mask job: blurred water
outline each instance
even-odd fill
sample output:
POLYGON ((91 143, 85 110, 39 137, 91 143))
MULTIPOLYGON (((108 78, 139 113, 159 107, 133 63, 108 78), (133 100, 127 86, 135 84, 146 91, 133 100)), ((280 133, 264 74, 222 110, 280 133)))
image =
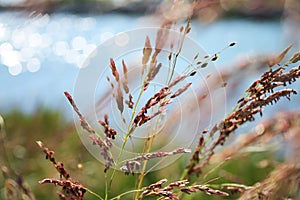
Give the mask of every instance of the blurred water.
MULTIPOLYGON (((0 19, 0 111, 7 111, 17 107, 27 112, 34 110, 38 105, 65 110, 70 110, 68 106, 66 109, 66 102, 63 95, 63 91, 72 91, 79 70, 86 57, 100 44, 117 33, 141 27, 158 26, 149 19, 137 16, 117 14, 89 15, 56 14, 40 16, 34 16, 30 18, 23 13, 1 12, 0 19)), ((241 56, 249 56, 260 53, 274 53, 282 50, 290 42, 284 25, 279 21, 265 21, 265 22, 242 20, 229 20, 225 21, 221 21, 208 25, 201 24, 196 21, 192 21, 192 31, 190 35, 193 39, 200 43, 207 52, 213 53, 221 49, 233 41, 238 42, 238 45, 234 48, 224 52, 218 62, 223 64, 232 61, 241 56)))

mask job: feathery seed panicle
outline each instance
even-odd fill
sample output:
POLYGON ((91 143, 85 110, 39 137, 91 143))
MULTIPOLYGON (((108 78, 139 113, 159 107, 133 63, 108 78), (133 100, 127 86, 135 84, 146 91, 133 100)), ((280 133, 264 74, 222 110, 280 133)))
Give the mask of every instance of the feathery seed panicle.
POLYGON ((115 78, 116 82, 119 82, 120 77, 115 64, 114 60, 111 58, 110 59, 110 66, 112 73, 115 78))
POLYGON ((106 113, 104 116, 104 121, 100 120, 98 122, 104 127, 104 131, 107 137, 113 139, 115 139, 116 134, 117 136, 117 131, 114 129, 110 127, 109 126, 108 116, 106 113))
POLYGON ((173 151, 169 152, 159 152, 147 153, 142 155, 126 161, 125 165, 123 165, 120 169, 125 172, 126 175, 130 174, 134 174, 134 170, 138 170, 141 163, 142 162, 152 159, 164 157, 171 156, 179 154, 188 153, 192 152, 191 151, 190 149, 180 148, 178 148, 173 151))
POLYGON ((52 178, 46 178, 40 181, 39 180, 39 184, 51 183, 55 185, 61 186, 62 188, 63 193, 59 193, 58 195, 61 196, 59 197, 64 196, 69 199, 83 199, 83 197, 86 192, 86 191, 85 187, 81 185, 78 181, 71 179, 70 175, 65 168, 63 163, 61 162, 57 162, 54 156, 54 151, 49 150, 41 141, 37 141, 38 146, 41 148, 46 155, 46 159, 49 159, 50 161, 59 173, 60 175, 60 179, 52 178))
POLYGON ((186 75, 182 75, 177 77, 167 86, 170 88, 171 88, 183 80, 187 77, 186 75))
POLYGON ((148 61, 149 62, 151 54, 152 54, 152 49, 149 37, 147 35, 146 38, 143 50, 142 61, 142 76, 144 75, 147 65, 148 61))
POLYGON ((188 180, 181 180, 173 182, 168 185, 164 187, 162 186, 169 180, 165 179, 163 179, 159 181, 146 187, 145 187, 143 192, 138 199, 142 199, 144 197, 149 196, 153 196, 164 197, 168 199, 179 199, 178 191, 183 192, 181 193, 188 194, 195 193, 199 191, 203 192, 209 195, 228 196, 229 196, 229 194, 225 192, 218 190, 212 188, 205 185, 198 185, 186 186, 189 184, 188 180))
POLYGON ((95 133, 95 131, 89 124, 85 118, 80 112, 72 97, 69 93, 65 91, 64 93, 67 98, 69 101, 74 110, 77 114, 79 117, 81 124, 82 128, 88 132, 91 133, 95 133))
POLYGON ((170 96, 170 98, 174 98, 180 95, 188 89, 192 84, 191 82, 185 85, 181 88, 180 88, 176 91, 175 91, 173 95, 170 96))
POLYGON ((133 106, 134 104, 132 95, 130 93, 130 89, 128 83, 128 68, 123 58, 122 61, 123 74, 122 81, 120 75, 117 69, 117 67, 113 59, 111 57, 110 62, 110 67, 112 71, 112 75, 115 77, 116 85, 117 85, 116 88, 114 82, 113 84, 109 77, 107 77, 107 79, 110 84, 112 88, 113 92, 112 94, 116 101, 118 109, 120 112, 122 114, 124 110, 124 102, 129 108, 133 108, 133 106), (126 99, 124 98, 124 94, 126 94, 128 95, 128 99, 126 99))
POLYGON ((82 200, 87 190, 86 189, 86 188, 79 183, 75 181, 71 180, 61 180, 53 178, 46 178, 40 181, 39 180, 39 184, 43 184, 50 183, 55 185, 56 186, 61 186, 63 191, 63 193, 58 192, 58 195, 60 198, 82 200))
POLYGON ((280 63, 284 58, 288 52, 292 47, 294 45, 289 45, 286 49, 277 56, 269 61, 269 66, 271 67, 275 65, 280 63))
MULTIPOLYGON (((229 135, 230 135, 240 126, 248 121, 253 121, 255 118, 255 114, 260 113, 262 116, 262 108, 270 104, 276 103, 280 98, 285 97, 290 100, 290 94, 298 94, 295 90, 287 88, 275 90, 280 87, 285 87, 288 83, 290 84, 300 77, 300 66, 291 69, 285 72, 285 68, 279 66, 277 69, 273 70, 273 68, 268 69, 258 80, 254 81, 246 91, 247 96, 242 98, 238 100, 236 109, 210 131, 210 136, 215 135, 218 131, 219 135, 217 138, 206 150, 206 155, 203 159, 200 164, 195 164, 199 162, 198 157, 194 155, 190 161, 186 168, 188 170, 187 177, 189 177, 193 174, 199 175, 202 171, 201 169, 206 166, 213 155, 216 147, 224 144, 229 135)), ((285 55, 289 48, 288 48, 280 55, 285 55)), ((198 143, 199 147, 197 149, 202 147, 202 143, 198 143)))
POLYGON ((97 145, 99 146, 101 151, 101 155, 105 161, 105 167, 104 172, 106 173, 109 168, 114 165, 114 161, 113 158, 110 153, 109 150, 112 146, 112 144, 108 136, 105 137, 105 142, 99 137, 95 135, 90 135, 89 138, 93 141, 93 145, 97 145))
POLYGON ((117 93, 116 98, 117 106, 120 112, 123 113, 124 109, 124 100, 123 93, 122 93, 120 85, 118 85, 117 89, 117 93))
POLYGON ((149 37, 147 35, 146 38, 143 50, 142 64, 145 65, 147 64, 150 58, 152 51, 152 49, 149 37))
POLYGON ((124 77, 123 84, 123 88, 126 94, 130 93, 129 92, 128 81, 128 70, 125 62, 123 58, 122 60, 123 71, 124 77))
MULTIPOLYGON (((299 191, 300 187, 300 169, 298 165, 286 163, 277 166, 263 182, 255 184, 254 186, 249 188, 240 196, 239 200, 248 199, 278 199, 278 197, 285 199, 284 197, 288 197, 292 194, 288 194, 292 191, 291 185, 293 185, 296 187, 294 189, 299 192, 299 191)), ((298 199, 299 195, 299 193, 297 197, 295 196, 295 199, 298 199)))
POLYGON ((153 196, 164 197, 167 199, 179 199, 178 195, 175 194, 175 191, 171 191, 174 190, 177 188, 180 188, 185 186, 189 182, 186 180, 178 181, 171 183, 167 186, 166 187, 162 187, 162 185, 168 181, 167 179, 163 179, 159 181, 144 188, 144 190, 142 194, 140 195, 139 199, 141 199, 144 197, 149 196, 153 196))
POLYGON ((171 25, 172 27, 173 22, 169 21, 165 21, 164 23, 158 31, 156 37, 155 47, 155 51, 152 57, 152 61, 151 62, 156 60, 157 55, 159 54, 165 45, 168 39, 170 31, 171 25))
POLYGON ((125 104, 127 104, 130 109, 132 109, 134 105, 133 98, 133 97, 130 93, 128 96, 128 100, 125 100, 125 104))
POLYGON ((258 142, 262 143, 267 143, 273 138, 279 135, 282 135, 285 142, 289 143, 289 147, 294 150, 288 159, 297 161, 300 157, 300 151, 299 153, 300 145, 300 139, 298 139, 298 132, 300 121, 300 111, 296 111, 292 112, 282 112, 278 113, 274 116, 258 124, 253 131, 249 132, 251 133, 244 134, 236 139, 237 142, 233 145, 225 148, 217 154, 221 161, 227 158, 233 157, 237 152, 250 145, 252 145, 258 142))
POLYGON ((299 52, 295 54, 294 54, 292 58, 290 60, 291 63, 297 63, 300 59, 300 52, 299 52))
MULTIPOLYGON (((144 91, 148 89, 150 82, 154 80, 160 72, 162 64, 158 56, 168 41, 171 27, 177 23, 176 19, 166 17, 161 27, 157 32, 155 46, 152 47, 148 36, 146 37, 142 55, 142 87, 135 103, 128 84, 128 69, 126 63, 122 60, 123 77, 112 57, 109 62, 112 77, 107 79, 111 86, 113 96, 125 125, 128 126, 119 156, 115 163, 110 151, 112 147, 112 142, 118 135, 117 131, 110 126, 107 113, 103 119, 98 121, 104 130, 104 137, 100 137, 80 112, 71 95, 65 91, 66 97, 79 117, 82 128, 89 133, 89 137, 93 145, 97 145, 100 149, 101 156, 105 161, 105 172, 114 165, 122 170, 127 175, 136 173, 140 169, 142 175, 138 178, 135 190, 126 191, 113 199, 119 199, 123 196, 136 191, 135 199, 142 199, 149 196, 154 196, 160 199, 180 199, 182 195, 189 195, 196 192, 202 192, 209 195, 217 195, 224 198, 230 194, 220 190, 236 191, 243 193, 241 197, 254 198, 258 197, 275 198, 277 192, 282 190, 282 185, 288 185, 292 181, 299 185, 299 167, 291 164, 278 168, 260 185, 248 186, 237 184, 227 184, 215 185, 194 183, 188 186, 191 175, 198 175, 202 173, 204 167, 208 165, 212 157, 218 154, 216 148, 224 144, 230 135, 246 122, 254 120, 256 113, 262 115, 262 108, 270 104, 276 103, 280 98, 285 97, 289 100, 292 94, 298 94, 295 90, 285 87, 300 78, 300 66, 287 70, 288 65, 300 61, 300 52, 296 53, 286 64, 280 64, 292 46, 287 47, 283 52, 266 62, 265 66, 270 68, 246 90, 245 96, 237 101, 237 105, 232 112, 209 131, 205 129, 200 136, 196 147, 181 179, 167 184, 168 180, 164 178, 153 184, 143 187, 143 179, 147 172, 149 160, 162 158, 192 152, 185 148, 178 148, 169 152, 152 152, 152 146, 154 131, 150 130, 146 139, 142 150, 138 156, 127 160, 121 160, 122 154, 125 149, 127 140, 137 127, 141 126, 166 111, 166 106, 173 102, 174 98, 180 96, 190 88, 192 83, 187 83, 177 89, 173 88, 188 77, 196 75, 199 69, 208 67, 210 63, 217 61, 221 52, 226 49, 235 46, 236 42, 231 43, 219 52, 199 58, 199 53, 195 54, 193 64, 187 65, 183 75, 173 78, 177 60, 181 52, 186 34, 191 31, 190 22, 190 16, 186 25, 180 27, 180 38, 176 41, 171 41, 170 47, 171 51, 168 55, 169 65, 169 71, 165 86, 156 90, 152 96, 141 106, 139 102, 144 91), (126 105, 132 110, 129 125, 123 114, 126 105), (287 180, 282 177, 294 176, 287 180), (278 184, 273 182, 284 182, 284 184, 278 184)), ((51 151, 38 141, 37 143, 60 174, 60 179, 48 178, 41 180, 40 184, 49 183, 60 186, 63 190, 57 194, 62 199, 83 199, 84 194, 90 191, 78 182, 72 179, 62 163, 55 160, 53 151, 51 151)), ((292 129, 294 123, 290 120, 279 117, 278 121, 274 119, 274 124, 264 124, 256 138, 252 137, 242 144, 248 145, 272 134, 283 134, 287 139, 297 141, 297 134, 286 134, 285 129, 292 129)), ((227 86, 227 80, 234 74, 226 71, 214 80, 213 89, 227 86)), ((111 177, 106 180, 105 198, 98 198, 107 200, 110 196, 109 192, 112 188, 112 182, 115 175, 115 170, 111 177)), ((206 90, 198 96, 198 100, 206 98, 210 91, 206 90)), ((184 1, 175 1, 175 5, 170 8, 171 12, 175 7, 180 8, 184 1)), ((190 6, 192 11, 199 9, 199 3, 195 2, 190 6)), ((241 64, 240 70, 246 68, 247 64, 241 64)), ((234 150, 241 149, 242 145, 237 145, 234 150)), ((299 145, 295 145, 296 151, 300 149, 299 145)), ((298 152, 293 157, 299 157, 298 152)), ((231 155, 228 150, 226 156, 231 155)), ((207 75, 206 80, 211 76, 207 75)))
POLYGON ((59 173, 61 178, 64 177, 65 179, 69 179, 70 177, 70 175, 64 167, 63 163, 59 162, 56 161, 54 155, 54 151, 49 150, 48 148, 44 146, 44 144, 40 141, 35 142, 38 144, 38 145, 43 151, 46 155, 46 159, 50 159, 49 160, 53 165, 59 173))
POLYGON ((181 191, 184 193, 189 194, 194 193, 198 190, 205 193, 209 195, 228 196, 229 196, 229 194, 225 192, 211 188, 207 186, 203 185, 192 185, 194 186, 184 187, 186 188, 181 188, 181 191))
POLYGON ((154 81, 155 76, 157 75, 159 71, 162 66, 162 65, 160 62, 157 66, 157 61, 153 62, 151 62, 150 65, 148 72, 147 77, 144 83, 144 91, 148 89, 149 84, 153 79, 154 81))
MULTIPOLYGON (((3 178, 3 183, 4 191, 2 195, 4 198, 9 200, 12 199, 18 199, 22 197, 23 199, 30 200, 35 200, 35 197, 33 193, 30 189, 28 185, 25 181, 22 175, 13 173, 15 174, 15 177, 12 177, 12 175, 10 172, 9 168, 5 166, 2 166, 1 169, 3 178)), ((0 123, 2 126, 1 122, 0 123)))
POLYGON ((148 110, 154 106, 160 103, 161 107, 165 106, 170 103, 171 103, 171 99, 172 99, 180 95, 188 89, 191 85, 191 83, 189 83, 180 88, 173 94, 171 96, 170 99, 164 99, 170 94, 171 94, 171 88, 183 80, 187 77, 187 75, 183 75, 175 78, 169 85, 162 88, 157 92, 149 99, 148 100, 144 107, 142 107, 139 113, 134 118, 131 130, 133 130, 137 127, 142 125, 156 116, 164 112, 167 109, 160 109, 152 115, 151 116, 147 115, 146 115, 148 110))
POLYGON ((109 167, 113 165, 113 159, 109 152, 109 148, 110 149, 112 145, 109 139, 109 137, 114 138, 117 133, 113 128, 108 127, 108 118, 106 115, 105 120, 106 121, 99 120, 99 123, 105 128, 106 132, 105 141, 103 141, 100 137, 96 135, 96 131, 91 127, 83 116, 80 112, 76 104, 71 95, 67 92, 65 92, 65 94, 69 101, 72 106, 79 117, 81 122, 81 126, 82 126, 84 130, 85 130, 92 134, 89 136, 92 141, 94 145, 98 145, 100 148, 100 152, 106 163, 106 167, 104 171, 106 172, 107 171, 109 167))

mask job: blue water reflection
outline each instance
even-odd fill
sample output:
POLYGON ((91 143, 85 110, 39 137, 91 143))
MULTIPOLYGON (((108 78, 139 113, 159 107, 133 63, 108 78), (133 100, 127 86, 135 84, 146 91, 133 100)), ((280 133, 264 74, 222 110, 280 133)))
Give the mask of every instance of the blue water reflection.
MULTIPOLYGON (((1 82, 0 87, 0 111, 6 111, 16 106, 26 111, 31 111, 38 105, 48 106, 65 110, 63 91, 67 90, 72 91, 77 74, 80 68, 84 67, 83 63, 88 55, 100 44, 117 33, 141 27, 157 26, 154 22, 149 19, 133 16, 119 14, 87 15, 57 14, 28 17, 23 13, 0 12, 0 78, 1 82)), ((192 31, 190 36, 202 45, 209 53, 213 53, 219 50, 233 41, 238 41, 238 46, 223 53, 218 63, 226 63, 235 59, 240 56, 249 56, 259 53, 273 53, 281 50, 290 42, 280 21, 270 21, 264 22, 241 20, 231 20, 229 21, 221 21, 208 25, 201 24, 196 21, 192 21, 192 31)))

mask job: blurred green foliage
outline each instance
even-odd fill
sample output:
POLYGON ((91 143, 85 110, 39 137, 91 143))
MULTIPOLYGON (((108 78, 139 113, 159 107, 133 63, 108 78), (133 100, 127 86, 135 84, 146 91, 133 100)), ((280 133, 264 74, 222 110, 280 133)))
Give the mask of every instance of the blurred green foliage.
MULTIPOLYGON (((63 162, 73 178, 78 180, 84 185, 95 192, 103 196, 105 185, 103 166, 100 162, 90 155, 82 144, 72 123, 68 123, 66 119, 60 112, 46 109, 37 109, 33 114, 25 114, 17 110, 2 115, 4 119, 6 136, 4 139, 5 151, 1 148, 1 158, 0 162, 1 166, 10 166, 17 174, 21 174, 30 187, 37 199, 56 199, 56 190, 59 188, 49 184, 45 185, 39 185, 38 181, 44 178, 49 177, 59 178, 58 174, 55 170, 50 162, 45 159, 44 155, 34 141, 41 140, 50 149, 55 151, 56 160, 63 162), (3 155, 6 151, 7 158, 3 155)), ((273 168, 271 164, 263 167, 260 163, 269 160, 274 160, 274 156, 270 153, 253 153, 249 155, 243 155, 239 157, 228 161, 220 166, 211 165, 197 180, 197 184, 204 184, 208 183, 217 187, 221 183, 225 183, 234 182, 247 185, 252 185, 257 182, 263 180, 273 168)), ((144 183, 144 187, 166 177, 170 182, 178 180, 185 165, 185 161, 181 159, 169 166, 161 170, 152 172, 147 175, 144 183)), ((111 196, 112 197, 135 188, 136 180, 137 176, 126 176, 118 171, 112 187, 111 196)), ((238 194, 225 198, 214 196, 210 196, 199 192, 196 194, 183 196, 182 199, 234 199, 238 194)), ((1 175, 0 188, 0 199, 5 199, 4 192, 3 178, 1 175)), ((132 199, 131 195, 126 195, 123 199, 132 199)), ((85 199, 96 199, 88 194, 85 199)), ((154 198, 145 198, 148 199, 156 199, 154 198)))

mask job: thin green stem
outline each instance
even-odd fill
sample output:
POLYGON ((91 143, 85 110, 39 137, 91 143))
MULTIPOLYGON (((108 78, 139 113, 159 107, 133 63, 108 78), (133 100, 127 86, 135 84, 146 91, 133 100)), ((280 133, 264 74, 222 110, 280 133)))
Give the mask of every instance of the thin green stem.
POLYGON ((189 19, 184 31, 184 32, 181 39, 180 38, 180 43, 177 51, 175 55, 175 58, 173 60, 173 64, 170 77, 169 78, 168 83, 169 85, 172 80, 176 66, 178 57, 182 49, 185 38, 187 33, 188 33, 187 31, 190 25, 190 19, 189 19))
MULTIPOLYGON (((137 189, 140 189, 142 186, 143 180, 145 176, 145 173, 148 161, 146 161, 148 160, 144 161, 142 169, 140 176, 140 178, 138 184, 137 189)), ((148 153, 150 152, 152 148, 153 140, 154 137, 151 137, 151 140, 147 150, 147 154, 148 153)), ((136 195, 136 200, 139 194, 139 192, 137 192, 136 195)))
POLYGON ((180 180, 184 180, 187 176, 189 169, 185 168, 180 178, 180 180))
MULTIPOLYGON (((141 98, 144 91, 144 86, 145 80, 147 76, 145 76, 143 81, 142 82, 142 87, 140 88, 139 95, 132 111, 131 117, 130 120, 125 137, 122 144, 121 150, 117 158, 116 163, 116 168, 117 168, 120 158, 122 155, 126 144, 129 138, 131 133, 130 132, 132 127, 131 125, 133 121, 136 111, 137 113, 137 108, 141 98)), ((109 184, 109 188, 110 188, 114 177, 116 173, 116 169, 114 169, 111 176, 109 184)))
MULTIPOLYGON (((104 200, 104 198, 101 197, 101 196, 91 190, 87 188, 83 188, 86 189, 86 191, 88 191, 89 193, 97 197, 98 199, 100 199, 100 200, 104 200)), ((106 199, 106 198, 105 199, 106 199)))
POLYGON ((115 197, 111 198, 111 200, 120 199, 120 197, 131 193, 140 192, 144 190, 142 189, 135 189, 137 190, 133 190, 125 192, 115 197))
POLYGON ((109 199, 108 198, 108 195, 110 187, 108 187, 112 184, 108 184, 110 185, 108 186, 107 174, 105 172, 105 200, 109 199))
MULTIPOLYGON (((147 135, 147 138, 144 143, 143 150, 142 152, 144 153, 148 153, 150 152, 152 147, 152 143, 150 142, 150 147, 148 143, 149 142, 148 138, 151 138, 151 141, 153 140, 153 137, 155 137, 155 133, 154 135, 152 131, 152 135, 149 135, 151 134, 151 130, 149 128, 148 132, 149 131, 147 135), (149 133, 150 131, 150 134, 149 133)), ((139 179, 137 181, 137 187, 135 188, 140 189, 141 189, 143 181, 144 178, 146 174, 145 173, 147 165, 147 161, 148 160, 144 161, 141 173, 140 174, 139 179)), ((139 195, 139 192, 136 192, 135 199, 137 199, 139 195)), ((157 123, 159 122, 156 122, 156 127, 154 131, 154 133, 157 127, 157 123)))
POLYGON ((128 127, 127 132, 122 145, 121 151, 119 157, 120 157, 123 151, 127 141, 129 138, 131 133, 130 132, 130 131, 132 127, 133 126, 131 126, 134 119, 135 113, 137 112, 137 108, 141 98, 144 91, 145 81, 147 77, 148 76, 145 76, 142 82, 142 86, 141 86, 137 100, 132 111, 131 117, 130 120, 128 127))

